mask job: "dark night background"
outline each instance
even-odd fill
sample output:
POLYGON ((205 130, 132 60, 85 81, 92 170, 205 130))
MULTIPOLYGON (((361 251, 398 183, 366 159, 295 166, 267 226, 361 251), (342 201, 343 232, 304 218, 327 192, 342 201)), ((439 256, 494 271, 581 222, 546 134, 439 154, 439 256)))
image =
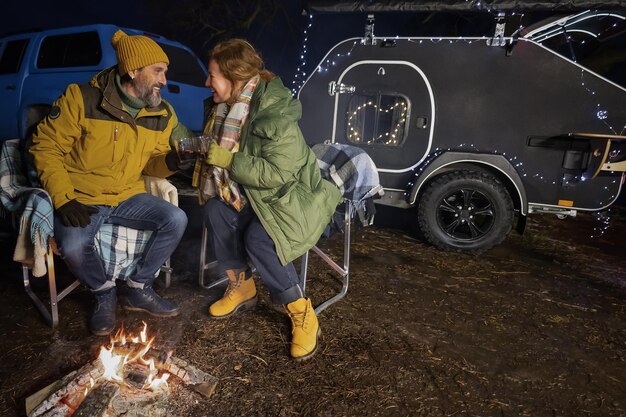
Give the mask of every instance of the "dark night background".
MULTIPOLYGON (((141 0, 127 1, 111 0, 105 3, 81 2, 66 0, 50 1, 9 1, 0 17, 0 35, 14 32, 95 23, 109 23, 156 33, 187 45, 204 61, 210 48, 219 40, 235 36, 246 38, 260 50, 269 69, 281 76, 286 85, 291 85, 296 69, 300 64, 305 30, 309 23, 305 0, 239 0, 235 1, 193 0, 141 0)), ((404 13, 376 13, 375 35, 382 36, 480 36, 493 34, 495 22, 493 13, 477 9, 469 11, 404 13)), ((315 13, 308 35, 314 42, 309 41, 306 56, 306 73, 319 62, 329 48, 344 38, 363 36, 367 12, 337 14, 315 13)), ((626 38, 623 34, 611 42, 619 53, 603 51, 602 65, 606 65, 606 58, 610 57, 613 68, 608 77, 626 86, 626 38)), ((574 12, 527 11, 523 14, 507 12, 507 35, 521 25, 526 27, 552 15, 566 15, 574 12)))
MULTIPOLYGON (((307 76, 330 48, 343 39, 363 36, 367 12, 343 13, 314 13, 311 21, 306 11, 307 0, 238 0, 234 1, 196 0, 140 0, 128 1, 110 0, 105 3, 81 2, 66 0, 10 1, 3 6, 4 11, 0 15, 0 35, 22 31, 86 24, 107 23, 156 33, 189 46, 205 64, 208 50, 218 41, 234 36, 247 38, 260 51, 266 62, 266 67, 280 76, 288 87, 300 86, 304 78, 294 79, 298 67, 307 76), (303 54, 303 43, 307 44, 307 52, 303 54)), ((489 36, 494 33, 495 13, 475 8, 468 11, 403 13, 399 12, 376 12, 375 36, 489 36)), ((620 33, 601 44, 574 44, 579 62, 622 86, 626 86, 626 25, 622 25, 620 33)), ((506 36, 521 26, 527 27, 549 17, 573 14, 571 10, 556 11, 528 10, 523 13, 507 12, 506 36)), ((555 36, 552 47, 571 59, 569 46, 555 36)), ((620 201, 626 200, 626 193, 622 193, 620 201)))
MULTIPOLYGON (((49 1, 45 0, 8 1, 0 18, 0 35, 20 31, 99 23, 108 23, 152 32, 183 43, 193 49, 203 62, 211 46, 222 39, 235 36, 246 38, 260 50, 269 68, 283 78, 286 85, 291 85, 296 69, 300 64, 305 29, 310 21, 305 11, 307 2, 303 0, 247 0, 225 1, 189 0, 148 0, 110 1, 105 3, 79 2, 68 0, 49 1)), ((375 35, 382 36, 475 36, 492 35, 494 26, 494 14, 477 10, 461 12, 376 13, 375 35)), ((309 42, 306 57, 308 73, 313 65, 317 64, 329 48, 339 41, 349 37, 362 36, 367 12, 337 14, 316 13, 307 36, 316 42, 309 42)), ((527 11, 523 16, 519 13, 507 17, 507 32, 517 29, 521 25, 527 26, 557 13, 548 11, 527 11)), ((617 82, 626 83, 623 78, 617 82)), ((573 12, 560 12, 566 15, 573 12)))
POLYGON ((81 2, 67 0, 51 1, 33 0, 24 2, 12 1, 4 5, 0 18, 0 35, 21 31, 87 24, 106 23, 152 32, 180 42, 192 48, 204 63, 211 46, 221 39, 236 36, 245 37, 260 49, 267 62, 267 66, 288 81, 296 65, 302 41, 302 26, 305 19, 302 15, 302 2, 294 0, 228 1, 219 2, 194 0, 174 1, 157 0, 109 1, 105 3, 81 2))

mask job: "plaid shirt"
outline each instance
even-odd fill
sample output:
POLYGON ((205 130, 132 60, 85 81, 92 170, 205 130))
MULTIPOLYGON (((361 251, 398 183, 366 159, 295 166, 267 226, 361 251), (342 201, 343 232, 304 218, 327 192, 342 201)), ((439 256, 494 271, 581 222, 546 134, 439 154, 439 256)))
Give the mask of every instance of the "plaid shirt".
MULTIPOLYGON (((22 172, 22 161, 18 139, 5 141, 0 152, 0 209, 20 216, 20 234, 30 229, 30 241, 33 245, 37 243, 46 248, 50 238, 54 236, 53 225, 53 208, 51 198, 44 189, 31 187, 27 179, 22 172), (36 243, 37 235, 42 240, 36 243)), ((110 224, 103 224, 95 237, 96 248, 102 258, 108 280, 119 279, 126 279, 133 274, 152 232, 133 229, 122 226, 110 224)))

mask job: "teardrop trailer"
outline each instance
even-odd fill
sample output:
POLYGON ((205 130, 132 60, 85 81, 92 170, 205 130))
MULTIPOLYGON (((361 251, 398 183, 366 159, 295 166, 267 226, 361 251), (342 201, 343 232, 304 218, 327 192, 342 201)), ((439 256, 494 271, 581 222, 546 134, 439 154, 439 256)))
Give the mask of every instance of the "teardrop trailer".
MULTIPOLYGON (((552 213, 560 217, 575 216, 578 211, 599 211, 607 208, 618 199, 626 169, 626 89, 576 62, 546 47, 543 42, 568 30, 567 36, 583 34, 599 23, 612 28, 607 35, 625 31, 625 13, 585 11, 544 23, 504 36, 504 24, 498 19, 493 36, 471 37, 385 37, 374 35, 375 15, 368 15, 364 36, 343 40, 330 49, 299 90, 298 96, 303 106, 302 131, 310 144, 323 142, 349 144, 364 149, 376 163, 386 195, 376 203, 403 208, 416 208, 419 227, 428 241, 439 248, 480 253, 502 242, 511 229, 515 218, 520 234, 530 213, 552 213)), ((370 11, 360 2, 310 2, 310 9, 326 12, 370 11)), ((379 2, 370 7, 374 10, 393 11, 393 2, 379 2)), ((418 2, 401 2, 403 7, 418 2)))

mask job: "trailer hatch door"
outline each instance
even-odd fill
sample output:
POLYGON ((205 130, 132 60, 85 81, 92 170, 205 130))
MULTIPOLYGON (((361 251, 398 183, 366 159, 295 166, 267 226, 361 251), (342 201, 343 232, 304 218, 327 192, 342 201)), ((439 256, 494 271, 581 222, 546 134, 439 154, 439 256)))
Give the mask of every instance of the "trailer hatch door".
POLYGON ((431 149, 434 120, 434 98, 429 84, 424 74, 415 64, 405 61, 360 61, 349 66, 329 88, 329 94, 334 93, 335 103, 333 130, 333 142, 362 147, 372 158, 381 172, 405 172, 411 169, 425 158, 431 149))

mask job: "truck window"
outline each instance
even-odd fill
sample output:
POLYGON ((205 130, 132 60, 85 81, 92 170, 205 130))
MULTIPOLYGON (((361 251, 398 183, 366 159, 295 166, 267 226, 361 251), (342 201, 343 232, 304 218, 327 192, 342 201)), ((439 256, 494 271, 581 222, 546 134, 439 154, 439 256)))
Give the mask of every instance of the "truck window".
POLYGON ((167 79, 173 81, 195 86, 203 87, 207 76, 203 68, 195 56, 188 51, 168 44, 158 43, 162 48, 168 57, 170 61, 167 74, 167 79))
POLYGON ((29 41, 28 39, 20 39, 8 42, 0 59, 0 74, 10 74, 17 73, 21 65, 24 54, 29 41))
POLYGON ((102 52, 99 37, 96 31, 60 35, 48 36, 42 42, 37 59, 37 68, 62 68, 73 67, 94 66, 98 65, 102 57, 102 52))
POLYGON ((402 144, 406 135, 407 125, 408 103, 405 97, 376 93, 370 94, 364 93, 362 94, 354 94, 349 101, 347 112, 347 128, 346 132, 348 142, 361 145, 371 145, 376 144, 397 147, 402 144))

